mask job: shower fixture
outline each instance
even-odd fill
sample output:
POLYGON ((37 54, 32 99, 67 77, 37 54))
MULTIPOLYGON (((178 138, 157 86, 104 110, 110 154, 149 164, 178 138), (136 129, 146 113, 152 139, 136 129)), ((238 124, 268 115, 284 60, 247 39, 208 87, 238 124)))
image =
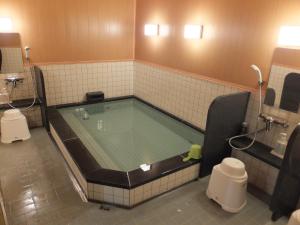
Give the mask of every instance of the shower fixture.
POLYGON ((228 142, 231 148, 242 151, 242 150, 246 150, 252 147, 254 144, 256 140, 257 136, 257 134, 264 131, 266 132, 270 132, 274 124, 280 125, 284 128, 288 128, 289 124, 285 120, 281 120, 268 115, 263 114, 262 111, 262 87, 264 84, 262 73, 259 67, 255 65, 251 65, 251 67, 256 73, 258 77, 259 91, 259 104, 257 117, 256 121, 255 130, 252 132, 236 136, 230 138, 228 142), (240 148, 233 145, 232 142, 234 140, 245 137, 249 137, 250 135, 254 135, 254 136, 250 144, 247 146, 240 148), (261 118, 265 124, 264 128, 259 129, 259 122, 261 118))
POLYGON ((261 117, 260 117, 262 113, 262 87, 264 83, 263 81, 262 74, 262 73, 258 66, 254 65, 251 65, 251 67, 256 73, 258 77, 259 91, 259 104, 257 117, 256 121, 255 130, 254 132, 240 135, 236 136, 230 138, 228 142, 231 148, 242 151, 250 148, 253 146, 256 140, 257 136, 258 133, 267 130, 268 132, 271 128, 273 123, 273 119, 271 120, 266 120, 266 128, 261 129, 257 128, 259 127, 259 121, 261 117), (243 137, 247 137, 251 135, 254 134, 253 140, 251 142, 248 146, 240 148, 237 147, 232 144, 232 141, 243 137))
POLYGON ((262 72, 261 71, 258 67, 259 66, 253 65, 251 65, 251 68, 257 73, 259 85, 262 86, 263 84, 262 72))

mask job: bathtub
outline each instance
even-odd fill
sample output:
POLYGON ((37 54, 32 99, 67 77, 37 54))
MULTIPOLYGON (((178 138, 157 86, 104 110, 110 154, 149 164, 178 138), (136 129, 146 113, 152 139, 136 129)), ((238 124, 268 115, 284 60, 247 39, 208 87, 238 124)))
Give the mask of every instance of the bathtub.
POLYGON ((109 99, 102 103, 88 104, 76 104, 53 107, 49 108, 48 113, 50 128, 50 133, 89 201, 113 204, 122 207, 131 208, 164 193, 179 187, 198 178, 199 172, 200 160, 191 160, 187 162, 182 161, 192 144, 203 144, 204 136, 202 131, 166 112, 138 98, 130 96, 125 98, 109 99))

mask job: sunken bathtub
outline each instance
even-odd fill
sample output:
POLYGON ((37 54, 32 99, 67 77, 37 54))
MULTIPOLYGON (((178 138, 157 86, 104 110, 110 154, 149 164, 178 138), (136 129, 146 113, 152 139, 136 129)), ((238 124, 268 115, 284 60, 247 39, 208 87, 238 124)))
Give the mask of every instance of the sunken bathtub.
POLYGON ((120 99, 111 99, 101 103, 58 106, 49 108, 48 113, 51 135, 58 146, 64 157, 86 196, 91 201, 113 204, 119 206, 130 208, 161 194, 174 189, 198 178, 200 160, 182 161, 192 144, 203 144, 204 136, 200 130, 185 122, 135 97, 128 97, 120 99))

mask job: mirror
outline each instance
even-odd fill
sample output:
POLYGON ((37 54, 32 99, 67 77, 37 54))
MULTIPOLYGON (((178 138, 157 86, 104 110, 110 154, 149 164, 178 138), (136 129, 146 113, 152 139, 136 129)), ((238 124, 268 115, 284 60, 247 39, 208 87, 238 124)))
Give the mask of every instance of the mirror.
POLYGON ((274 53, 273 61, 268 85, 266 92, 265 100, 264 104, 268 106, 274 107, 291 112, 296 113, 300 113, 300 49, 293 49, 277 48, 274 53))
POLYGON ((3 74, 19 73, 24 72, 23 61, 21 46, 20 35, 16 33, 0 33, 0 73, 3 74))

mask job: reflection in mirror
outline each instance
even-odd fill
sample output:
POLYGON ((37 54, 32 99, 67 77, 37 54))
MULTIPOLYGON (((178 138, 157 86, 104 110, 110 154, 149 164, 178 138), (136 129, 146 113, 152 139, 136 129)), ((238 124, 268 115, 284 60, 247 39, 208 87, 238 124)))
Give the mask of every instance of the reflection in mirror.
POLYGON ((269 87, 268 87, 266 91, 265 100, 264 104, 268 105, 269 106, 274 106, 275 104, 276 94, 276 92, 273 88, 269 87))
POLYGON ((285 78, 284 82, 283 87, 280 105, 280 108, 285 110, 297 113, 299 112, 300 100, 300 74, 298 73, 289 73, 285 78))
POLYGON ((24 72, 22 53, 21 46, 20 38, 19 34, 13 33, 0 33, 0 73, 2 74, 17 73, 24 72))
POLYGON ((23 60, 21 46, 20 35, 16 33, 0 33, 0 105, 5 104, 11 104, 14 100, 30 98, 32 96, 31 89, 26 78, 27 77, 23 63, 23 60))
POLYGON ((277 48, 274 54, 272 67, 269 80, 268 87, 266 91, 265 101, 265 105, 270 106, 291 112, 296 113, 300 113, 300 49, 291 49, 277 48))

